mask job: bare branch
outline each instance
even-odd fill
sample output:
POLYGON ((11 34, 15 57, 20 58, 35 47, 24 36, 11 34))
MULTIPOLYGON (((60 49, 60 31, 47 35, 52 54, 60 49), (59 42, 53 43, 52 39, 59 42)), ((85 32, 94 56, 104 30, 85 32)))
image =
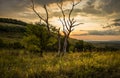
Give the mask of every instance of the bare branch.
POLYGON ((44 21, 46 20, 44 19, 43 19, 35 9, 35 5, 33 0, 31 0, 32 4, 32 8, 34 12, 35 12, 38 17, 44 21))
POLYGON ((40 23, 41 21, 41 20, 45 22, 46 23, 46 27, 47 27, 49 33, 50 33, 49 20, 48 22, 49 18, 48 12, 47 7, 45 4, 43 7, 46 13, 46 18, 43 18, 35 9, 35 5, 34 0, 31 0, 32 6, 32 8, 36 15, 40 18, 40 23))
POLYGON ((77 26, 84 23, 79 23, 72 26, 73 27, 77 26))
POLYGON ((65 18, 65 14, 63 10, 63 4, 61 3, 57 3, 57 5, 61 11, 64 18, 65 18))
POLYGON ((73 4, 71 9, 69 13, 69 17, 68 18, 71 23, 71 15, 74 8, 74 4, 73 4))
POLYGON ((50 34, 49 22, 49 17, 47 7, 46 5, 42 6, 44 7, 46 13, 46 17, 45 21, 47 25, 47 28, 50 34))
POLYGON ((76 3, 75 4, 74 0, 72 0, 72 7, 69 13, 69 18, 68 16, 70 23, 71 21, 71 15, 73 11, 75 6, 79 4, 81 1, 76 3))
POLYGON ((71 31, 75 30, 73 29, 75 28, 71 29, 71 31))
POLYGON ((81 1, 82 0, 78 1, 80 2, 74 3, 74 6, 78 5, 81 1))
POLYGON ((48 6, 44 5, 44 8, 46 12, 46 20, 47 22, 49 17, 48 12, 47 7, 48 6))
MULTIPOLYGON (((67 21, 68 26, 72 25, 71 24, 69 20, 67 20, 67 21)), ((67 26, 67 28, 68 28, 68 27, 67 26)))
POLYGON ((63 8, 63 3, 58 4, 57 2, 57 4, 62 13, 64 25, 65 26, 67 27, 67 23, 65 14, 63 8))
POLYGON ((63 21, 62 21, 60 17, 59 18, 60 22, 62 23, 63 27, 65 26, 63 21))

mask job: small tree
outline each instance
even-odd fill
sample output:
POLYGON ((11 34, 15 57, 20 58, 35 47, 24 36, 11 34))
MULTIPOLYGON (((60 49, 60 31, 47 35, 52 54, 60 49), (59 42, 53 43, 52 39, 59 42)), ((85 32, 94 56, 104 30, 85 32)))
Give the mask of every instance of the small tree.
MULTIPOLYGON (((55 36, 50 37, 48 34, 47 30, 44 24, 43 25, 39 24, 31 25, 33 24, 29 25, 28 25, 26 29, 26 33, 24 34, 26 34, 22 41, 22 43, 26 50, 31 51, 29 52, 33 52, 36 53, 34 52, 40 53, 40 56, 43 56, 43 52, 46 51, 55 51, 56 49, 57 43, 56 45, 57 41, 57 40, 55 36)), ((53 29, 50 30, 52 30, 52 34, 55 35, 56 33, 54 30, 54 26, 53 29)))
POLYGON ((44 25, 39 26, 41 25, 28 25, 26 31, 26 35, 23 39, 22 43, 27 50, 29 51, 40 52, 40 56, 43 56, 43 50, 44 52, 46 45, 47 47, 48 41, 47 39, 48 37, 46 30, 46 27, 45 29, 44 25))
POLYGON ((71 33, 74 29, 74 27, 79 25, 83 23, 76 23, 77 21, 73 18, 75 17, 71 18, 71 15, 76 5, 77 5, 81 2, 74 3, 76 2, 73 0, 72 1, 72 6, 68 14, 68 17, 67 17, 63 8, 63 1, 60 1, 62 2, 57 4, 59 8, 61 11, 63 18, 64 19, 59 18, 59 19, 61 22, 63 26, 64 40, 63 48, 63 52, 62 54, 63 56, 65 52, 66 53, 67 46, 68 42, 68 39, 71 33))

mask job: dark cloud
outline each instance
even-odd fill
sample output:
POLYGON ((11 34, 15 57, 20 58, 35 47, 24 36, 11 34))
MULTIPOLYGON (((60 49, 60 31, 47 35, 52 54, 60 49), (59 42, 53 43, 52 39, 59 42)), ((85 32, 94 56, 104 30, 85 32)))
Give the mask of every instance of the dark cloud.
POLYGON ((101 35, 99 36, 106 35, 120 35, 120 31, 112 30, 106 30, 102 31, 94 30, 79 30, 82 31, 86 31, 88 33, 80 34, 73 34, 73 36, 77 36, 86 35, 101 35))
MULTIPOLYGON (((87 14, 91 14, 97 16, 108 16, 114 14, 115 14, 115 17, 113 16, 112 18, 117 18, 120 14, 120 8, 119 10, 120 4, 120 0, 86 0, 86 2, 84 3, 84 2, 85 0, 82 0, 82 2, 80 2, 85 4, 82 6, 82 9, 81 6, 75 9, 74 10, 73 16, 77 15, 79 12, 79 14, 82 13, 80 14, 86 13, 83 15, 87 14)), ((65 10, 66 12, 70 10, 68 9, 65 10)))
POLYGON ((120 0, 100 0, 104 3, 106 4, 104 4, 99 6, 99 8, 100 8, 106 12, 109 13, 115 13, 113 12, 117 13, 120 12, 120 8, 119 10, 120 4, 120 0))
POLYGON ((120 0, 87 0, 87 1, 82 9, 83 12, 91 14, 102 15, 116 13, 116 14, 120 13, 120 8, 119 10, 120 4, 120 0))
POLYGON ((13 16, 17 16, 18 13, 25 11, 28 6, 29 5, 27 0, 0 0, 0 17, 4 16, 2 17, 13 16))
POLYGON ((120 19, 116 19, 112 20, 112 23, 106 25, 102 28, 106 28, 117 27, 118 30, 120 30, 120 19))
POLYGON ((100 31, 94 30, 92 31, 88 31, 88 34, 91 35, 120 35, 120 32, 112 30, 100 31))
MULTIPOLYGON (((19 14, 24 12, 25 11, 29 11, 28 8, 30 8, 31 4, 31 0, 0 0, 0 17, 3 17, 12 16, 10 17, 14 16, 18 16, 19 18, 19 14)), ((35 5, 43 6, 41 5, 45 4, 52 4, 53 3, 60 2, 60 0, 34 0, 35 5)), ((65 1, 67 0, 63 0, 65 1)))
POLYGON ((114 22, 116 23, 112 23, 111 26, 120 26, 120 23, 114 22))
POLYGON ((114 22, 107 26, 110 27, 116 27, 117 30, 120 30, 120 19, 115 19, 112 21, 114 22))
POLYGON ((116 22, 120 22, 120 19, 115 19, 112 21, 116 22))
POLYGON ((35 3, 42 5, 46 4, 50 4, 58 2, 60 2, 60 0, 34 0, 35 3))
MULTIPOLYGON (((80 9, 81 7, 76 8, 74 11, 73 16, 77 15, 79 13, 80 15, 80 13, 84 15, 90 14, 97 15, 101 15, 105 16, 105 14, 109 15, 114 13, 117 14, 118 14, 117 16, 116 14, 116 18, 117 18, 119 14, 120 15, 120 8, 119 10, 120 4, 120 0, 81 0, 86 2, 84 4, 82 7, 82 9, 80 9), (84 13, 86 14, 83 14, 84 13)), ((10 16, 18 16, 19 18, 19 13, 23 13, 24 11, 28 11, 28 7, 30 8, 31 3, 30 0, 0 0, 0 17, 4 16, 3 17, 7 16, 5 17, 10 16)), ((40 4, 38 5, 49 4, 56 3, 60 1, 61 0, 34 0, 37 5, 40 4)), ((60 13, 58 12, 54 13, 51 15, 59 16, 61 12, 60 13)), ((65 1, 71 1, 69 0, 62 0, 65 1)))
POLYGON ((111 25, 115 26, 119 26, 120 28, 120 19, 119 19, 112 20, 115 22, 111 25))
MULTIPOLYGON (((30 0, 0 0, 0 16, 7 16, 17 14, 24 11, 27 11, 28 8, 30 8, 31 2, 30 0)), ((34 0, 34 2, 40 5, 44 4, 48 4, 53 3, 59 1, 57 0, 34 0)))
POLYGON ((85 4, 85 6, 80 10, 83 12, 93 14, 100 14, 100 11, 97 9, 95 9, 95 1, 97 0, 88 0, 85 4))

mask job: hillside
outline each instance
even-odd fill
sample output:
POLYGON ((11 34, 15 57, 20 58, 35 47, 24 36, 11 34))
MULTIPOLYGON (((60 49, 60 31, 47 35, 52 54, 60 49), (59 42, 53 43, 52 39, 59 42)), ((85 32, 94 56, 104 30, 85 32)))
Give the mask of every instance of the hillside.
POLYGON ((0 48, 4 48, 2 47, 7 48, 16 48, 21 47, 21 46, 20 42, 24 35, 26 30, 26 26, 24 26, 28 24, 27 23, 13 19, 1 18, 0 19, 0 48))
MULTIPOLYGON (((10 46, 7 47, 10 47, 12 43, 12 45, 13 45, 17 43, 19 46, 21 41, 22 40, 24 35, 25 35, 26 29, 26 27, 27 23, 13 19, 0 18, 0 42, 2 46, 2 43, 5 43, 10 46)), ((113 49, 111 48, 115 49, 119 49, 120 50, 119 46, 120 48, 120 41, 84 41, 84 43, 87 42, 92 44, 97 48, 102 49, 104 48, 111 49, 109 48, 113 49)), ((69 40, 70 44, 70 46, 72 49, 75 48, 76 43, 80 41, 79 40, 70 38, 69 40)), ((82 45, 78 46, 80 48, 83 46, 80 46, 82 45)))
MULTIPOLYGON (((12 44, 16 43, 20 43, 21 39, 23 39, 24 36, 26 31, 26 27, 27 23, 20 21, 19 21, 15 19, 0 18, 0 44, 1 42, 4 43, 2 42, 9 44, 13 43, 12 44)), ((70 44, 75 45, 75 44, 78 40, 70 38, 70 40, 69 38, 70 44)))
POLYGON ((25 30, 25 26, 24 26, 17 24, 6 23, 0 22, 0 39, 1 39, 5 41, 13 42, 14 41, 18 41, 23 37, 25 30))

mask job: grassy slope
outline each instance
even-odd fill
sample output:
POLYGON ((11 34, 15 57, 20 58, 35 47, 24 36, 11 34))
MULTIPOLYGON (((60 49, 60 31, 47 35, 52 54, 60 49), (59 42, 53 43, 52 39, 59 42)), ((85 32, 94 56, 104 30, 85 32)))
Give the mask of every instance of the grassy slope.
POLYGON ((42 58, 38 57, 40 56, 38 55, 27 53, 23 52, 25 51, 18 50, 14 51, 12 50, 10 51, 6 50, 2 50, 4 51, 0 51, 0 78, 119 78, 120 76, 120 53, 118 52, 113 53, 111 52, 101 53, 103 52, 95 52, 89 53, 91 52, 81 53, 71 53, 67 54, 63 57, 61 58, 55 57, 55 53, 50 53, 44 54, 44 57, 42 58))
POLYGON ((23 38, 24 32, 20 31, 23 29, 24 31, 25 27, 20 25, 7 23, 0 23, 0 39, 1 39, 5 42, 14 42, 19 41, 23 38), (5 31, 1 31, 1 30, 5 30, 5 31), (6 31, 6 30, 7 30, 8 31, 6 31))

